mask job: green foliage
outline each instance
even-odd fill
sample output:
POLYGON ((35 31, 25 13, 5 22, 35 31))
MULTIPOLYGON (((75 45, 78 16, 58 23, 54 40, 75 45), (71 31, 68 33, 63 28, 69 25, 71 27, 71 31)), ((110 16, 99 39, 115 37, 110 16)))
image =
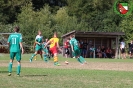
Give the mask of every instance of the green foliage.
POLYGON ((61 40, 61 35, 74 30, 83 31, 90 31, 109 32, 121 32, 121 31, 126 33, 125 39, 128 41, 132 39, 132 19, 131 15, 128 17, 124 17, 126 18, 121 17, 114 12, 114 4, 115 0, 1 0, 0 3, 0 13, 0 32, 12 32, 12 27, 16 26, 14 25, 19 25, 24 38, 24 42, 27 44, 32 45, 34 41, 34 39, 37 34, 37 30, 41 30, 43 34, 44 38, 51 38, 53 34, 53 32, 57 31, 58 32, 58 36, 61 40))

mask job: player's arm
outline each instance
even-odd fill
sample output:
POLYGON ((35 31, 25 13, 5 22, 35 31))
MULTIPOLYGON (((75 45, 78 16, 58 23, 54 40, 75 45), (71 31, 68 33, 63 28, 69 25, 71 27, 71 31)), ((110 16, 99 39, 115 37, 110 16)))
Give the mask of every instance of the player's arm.
POLYGON ((71 42, 70 41, 70 45, 73 52, 74 52, 74 48, 71 42))
POLYGON ((10 48, 10 39, 11 41, 10 37, 10 35, 7 42, 7 43, 10 48))
POLYGON ((36 39, 35 42, 35 43, 40 45, 39 41, 38 43, 36 39))
POLYGON ((34 42, 33 48, 35 48, 36 44, 36 42, 34 42))
POLYGON ((50 44, 51 41, 50 40, 45 44, 44 48, 46 48, 48 44, 50 44))
POLYGON ((71 44, 71 48, 74 53, 74 51, 73 44, 72 46, 71 44))
POLYGON ((22 42, 20 42, 20 45, 22 52, 23 55, 24 51, 23 47, 22 42))
POLYGON ((22 55, 24 52, 24 51, 22 43, 22 35, 20 35, 20 37, 19 41, 20 47, 22 51, 22 55))

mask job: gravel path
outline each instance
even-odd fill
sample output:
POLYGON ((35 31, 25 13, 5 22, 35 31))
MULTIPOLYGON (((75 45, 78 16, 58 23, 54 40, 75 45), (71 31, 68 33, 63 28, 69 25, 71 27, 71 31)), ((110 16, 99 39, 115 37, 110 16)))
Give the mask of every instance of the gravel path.
MULTIPOLYGON (((70 62, 67 66, 64 62, 60 62, 61 66, 54 66, 52 61, 48 63, 46 63, 42 61, 34 61, 31 63, 27 61, 23 61, 25 62, 22 62, 22 67, 26 67, 39 68, 50 68, 65 69, 82 69, 97 70, 110 70, 125 71, 133 71, 133 63, 116 62, 89 62, 86 64, 82 65, 77 62, 72 62, 72 63, 70 62)), ((0 63, 0 67, 6 67, 8 66, 8 62, 4 61, 1 61, 0 63)), ((13 67, 17 66, 17 64, 15 61, 13 66, 15 66, 13 67)))

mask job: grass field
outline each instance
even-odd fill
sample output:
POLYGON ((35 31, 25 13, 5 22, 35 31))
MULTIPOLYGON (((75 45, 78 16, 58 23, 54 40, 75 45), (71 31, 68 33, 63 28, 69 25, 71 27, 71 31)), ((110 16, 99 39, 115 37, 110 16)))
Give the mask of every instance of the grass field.
POLYGON ((69 65, 65 65, 64 62, 66 59, 60 56, 59 61, 61 65, 62 66, 55 66, 54 67, 53 62, 52 58, 49 62, 50 63, 46 63, 42 60, 41 59, 39 55, 38 56, 36 61, 32 60, 34 61, 31 63, 29 61, 31 54, 24 54, 22 57, 22 65, 21 76, 19 77, 16 76, 16 69, 17 63, 16 65, 16 60, 14 61, 13 70, 12 76, 7 76, 8 74, 7 68, 9 60, 9 55, 7 54, 0 54, 0 88, 133 88, 133 59, 125 59, 127 60, 119 59, 94 59, 86 58, 87 64, 83 65, 81 65, 73 58, 68 58, 67 60, 69 61, 69 65))

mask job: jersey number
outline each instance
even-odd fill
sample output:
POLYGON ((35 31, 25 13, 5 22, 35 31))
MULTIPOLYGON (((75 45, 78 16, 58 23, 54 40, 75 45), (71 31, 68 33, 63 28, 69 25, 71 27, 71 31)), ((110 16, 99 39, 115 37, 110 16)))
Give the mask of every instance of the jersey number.
POLYGON ((16 44, 16 38, 12 38, 12 44, 16 44))
POLYGON ((54 44, 54 40, 51 40, 51 44, 54 44))

